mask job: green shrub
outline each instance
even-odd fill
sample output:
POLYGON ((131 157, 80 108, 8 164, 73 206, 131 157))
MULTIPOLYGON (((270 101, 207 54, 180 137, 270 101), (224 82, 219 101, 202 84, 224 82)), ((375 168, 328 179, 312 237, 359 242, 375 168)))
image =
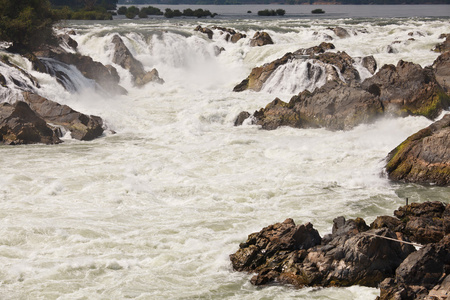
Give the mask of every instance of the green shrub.
POLYGON ((316 14, 321 14, 326 12, 321 9, 315 9, 311 11, 311 13, 316 14))
POLYGON ((117 14, 120 15, 125 15, 127 12, 127 8, 125 6, 121 6, 117 11, 117 14))
POLYGON ((285 15, 285 10, 281 9, 277 9, 276 12, 277 15, 281 16, 285 15))

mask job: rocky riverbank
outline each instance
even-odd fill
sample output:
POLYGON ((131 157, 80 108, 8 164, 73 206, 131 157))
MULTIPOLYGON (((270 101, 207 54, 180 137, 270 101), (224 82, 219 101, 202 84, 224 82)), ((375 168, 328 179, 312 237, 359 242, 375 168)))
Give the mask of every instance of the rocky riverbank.
POLYGON ((430 296, 438 297, 432 299, 445 299, 450 288, 450 204, 438 202, 425 202, 403 206, 394 212, 394 216, 380 216, 368 226, 364 220, 360 218, 347 220, 343 217, 334 218, 331 234, 321 237, 311 223, 296 225, 291 218, 264 228, 259 232, 250 234, 245 242, 240 244, 237 252, 229 256, 234 270, 257 274, 250 279, 253 285, 287 284, 297 288, 312 286, 329 287, 359 285, 381 288, 380 299, 423 299, 430 296))

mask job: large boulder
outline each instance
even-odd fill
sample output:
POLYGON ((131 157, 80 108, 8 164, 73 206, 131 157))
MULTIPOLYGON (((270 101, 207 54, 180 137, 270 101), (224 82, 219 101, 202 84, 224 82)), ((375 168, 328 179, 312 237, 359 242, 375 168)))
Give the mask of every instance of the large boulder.
POLYGON ((256 32, 252 39, 250 41, 250 45, 251 47, 262 46, 270 44, 274 44, 271 37, 270 36, 267 32, 258 32, 260 31, 256 32))
POLYGON ((41 143, 46 144, 56 144, 61 142, 57 135, 55 130, 52 128, 25 103, 26 102, 18 101, 13 104, 5 103, 0 103, 0 143, 12 145, 41 143))
POLYGON ((289 103, 285 103, 278 99, 275 100, 264 108, 254 113, 256 124, 261 125, 263 129, 275 129, 280 126, 287 126, 299 128, 320 127, 325 127, 332 130, 338 130, 349 129, 359 124, 371 122, 376 118, 383 113, 383 107, 378 98, 365 90, 342 84, 332 81, 317 89, 312 93, 308 91, 301 92, 298 96, 292 97, 289 103))
POLYGON ((386 172, 391 180, 409 182, 413 182, 423 184, 434 184, 444 186, 450 186, 450 114, 446 114, 442 119, 423 129, 408 138, 396 148, 390 152, 387 158, 386 172))
POLYGON ((213 38, 213 32, 212 30, 208 28, 204 28, 200 25, 199 25, 193 30, 206 34, 210 40, 211 39, 213 38))
POLYGON ((420 65, 400 60, 396 66, 390 64, 384 66, 373 76, 365 80, 362 84, 362 88, 379 97, 382 102, 386 112, 391 114, 403 116, 408 115, 422 115, 432 119, 436 118, 441 112, 449 107, 450 103, 450 98, 437 81, 432 68, 422 68, 420 65))
POLYGON ((320 68, 320 75, 325 72, 327 82, 334 81, 342 83, 350 83, 359 82, 361 78, 358 71, 354 66, 355 62, 346 52, 339 52, 335 53, 326 51, 330 49, 334 49, 334 45, 329 43, 324 42, 319 45, 305 49, 299 49, 292 53, 286 53, 283 57, 259 67, 253 68, 249 76, 236 86, 232 91, 239 92, 249 89, 255 91, 260 91, 266 82, 278 68, 288 63, 295 61, 301 62, 308 61, 308 70, 305 75, 305 80, 312 80, 315 85, 322 77, 317 75, 316 69, 320 68))
POLYGON ((161 84, 165 81, 161 79, 156 69, 152 69, 150 72, 145 71, 143 66, 141 62, 134 58, 134 57, 126 46, 122 40, 119 35, 114 35, 112 42, 114 46, 113 62, 128 70, 133 75, 134 81, 137 86, 142 86, 150 82, 153 82, 161 84))
POLYGON ((70 131, 73 138, 80 140, 91 140, 100 136, 103 132, 103 122, 101 118, 96 116, 88 116, 74 110, 66 105, 61 105, 55 102, 42 97, 36 94, 25 92, 23 94, 24 100, 38 116, 44 120, 45 122, 64 127, 68 131, 70 131))

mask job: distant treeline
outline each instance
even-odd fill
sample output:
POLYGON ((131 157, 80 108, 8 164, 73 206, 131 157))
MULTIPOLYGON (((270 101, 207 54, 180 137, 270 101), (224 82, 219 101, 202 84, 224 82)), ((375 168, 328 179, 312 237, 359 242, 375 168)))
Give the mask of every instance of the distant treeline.
MULTIPOLYGON (((217 5, 228 5, 251 4, 287 4, 291 5, 304 4, 323 4, 324 1, 302 0, 119 0, 119 4, 167 4, 171 5, 182 4, 189 4, 206 5, 210 4, 217 5)), ((329 1, 325 1, 331 4, 335 4, 372 5, 380 5, 403 4, 450 4, 450 0, 331 0, 329 1)))

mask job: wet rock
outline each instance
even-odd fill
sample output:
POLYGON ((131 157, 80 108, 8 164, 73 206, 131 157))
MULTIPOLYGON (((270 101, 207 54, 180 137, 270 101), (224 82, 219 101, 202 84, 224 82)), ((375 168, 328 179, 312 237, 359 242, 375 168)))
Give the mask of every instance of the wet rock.
POLYGON ((240 245, 240 249, 230 256, 234 270, 258 273, 250 281, 256 285, 263 285, 274 281, 292 285, 298 288, 305 286, 348 286, 356 284, 368 286, 375 286, 385 278, 394 275, 395 270, 406 257, 413 251, 413 247, 402 248, 400 243, 379 237, 397 238, 393 232, 386 228, 366 231, 368 227, 362 219, 347 221, 343 218, 339 218, 335 221, 335 228, 330 238, 319 245, 320 239, 317 232, 312 229, 312 225, 308 223, 301 230, 289 219, 282 223, 278 223, 265 228, 260 232, 249 235, 248 240, 240 245), (304 233, 299 236, 298 231, 304 233))
POLYGON ((350 35, 347 30, 341 27, 337 26, 337 27, 331 29, 336 35, 337 36, 340 38, 346 38, 350 37, 350 35))
POLYGON ((450 149, 449 145, 450 137, 450 114, 446 114, 442 119, 423 129, 411 136, 389 153, 387 159, 386 172, 391 180, 427 184, 434 184, 444 186, 450 186, 450 149))
MULTIPOLYGON (((232 91, 239 92, 248 89, 256 91, 260 91, 265 83, 278 68, 286 64, 296 60, 300 61, 311 60, 309 65, 318 65, 323 67, 327 75, 327 81, 338 81, 343 82, 341 78, 346 82, 352 83, 353 81, 360 82, 360 76, 358 72, 353 66, 355 62, 347 53, 343 52, 331 53, 333 52, 325 52, 330 49, 334 49, 334 45, 325 42, 317 46, 306 49, 300 49, 292 53, 291 52, 287 53, 281 58, 260 67, 253 68, 249 76, 236 86, 232 91)), ((309 80, 313 78, 309 77, 304 80, 309 80)), ((314 80, 317 81, 320 77, 320 76, 314 80)))
POLYGON ((380 295, 379 300, 398 299, 446 299, 450 288, 450 251, 450 235, 446 235, 442 240, 437 243, 426 245, 416 252, 408 256, 401 264, 396 271, 395 277, 384 280, 380 286, 380 295))
POLYGON ((132 75, 137 86, 142 86, 150 82, 153 82, 161 84, 165 82, 160 78, 156 69, 154 69, 150 72, 146 72, 141 62, 135 59, 129 50, 125 45, 122 39, 116 34, 111 41, 115 45, 113 57, 113 62, 128 70, 132 75))
POLYGON ((5 103, 0 103, 0 143, 4 144, 12 145, 42 143, 45 144, 56 144, 61 142, 54 130, 24 102, 18 101, 13 104, 5 103))
POLYGON ((206 34, 210 40, 211 39, 213 38, 213 31, 211 29, 207 28, 203 28, 203 27, 199 25, 193 30, 206 34))
POLYGON ((32 93, 23 92, 24 100, 37 115, 48 123, 64 127, 66 130, 71 132, 71 136, 76 139, 88 141, 98 137, 103 134, 103 122, 101 118, 96 116, 88 116, 74 110, 66 105, 62 105, 32 93))
POLYGON ((447 94, 450 95, 450 51, 449 51, 440 55, 434 62, 432 66, 436 80, 442 87, 447 94))
POLYGON ((246 38, 246 35, 241 33, 236 33, 232 35, 231 36, 230 41, 233 43, 237 43, 240 39, 245 38, 246 38))
POLYGON ((234 123, 234 126, 238 126, 242 125, 245 120, 250 117, 250 113, 246 112, 248 111, 244 111, 240 113, 237 117, 234 123))
POLYGON ((297 96, 292 97, 288 104, 280 102, 276 100, 263 109, 255 113, 256 124, 260 125, 265 129, 275 129, 280 126, 289 126, 298 128, 323 127, 333 130, 338 130, 349 129, 359 124, 371 122, 383 113, 383 107, 377 96, 359 88, 343 85, 333 81, 326 84, 312 93, 306 91, 302 92, 297 96))
POLYGON ((436 52, 442 52, 450 51, 450 34, 443 34, 438 38, 446 38, 444 39, 446 40, 441 43, 436 45, 432 50, 436 52))
POLYGON ((262 46, 270 44, 274 44, 269 34, 265 32, 256 32, 252 39, 250 41, 250 45, 251 47, 262 46))
POLYGON ((374 57, 372 55, 370 56, 363 57, 362 62, 362 64, 372 75, 375 74, 375 73, 377 69, 377 63, 374 57))
POLYGON ((431 68, 423 68, 419 65, 401 60, 395 65, 385 65, 373 76, 365 80, 362 84, 362 88, 368 91, 378 91, 380 99, 383 104, 385 112, 391 114, 399 116, 414 115, 421 115, 431 119, 436 118, 441 112, 449 107, 450 103, 450 97, 446 95, 443 89, 439 84, 436 79, 431 68))
POLYGON ((62 34, 64 35, 59 35, 58 38, 60 44, 64 45, 68 48, 73 49, 71 50, 76 51, 77 47, 78 47, 78 43, 74 40, 71 38, 69 34, 62 34))

